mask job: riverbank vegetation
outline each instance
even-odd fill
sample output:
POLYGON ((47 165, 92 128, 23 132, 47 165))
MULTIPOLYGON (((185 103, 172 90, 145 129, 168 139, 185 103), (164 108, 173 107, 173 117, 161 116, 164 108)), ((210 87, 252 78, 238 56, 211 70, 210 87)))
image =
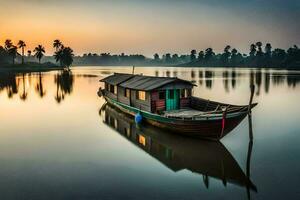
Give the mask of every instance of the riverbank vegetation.
POLYGON ((273 50, 271 44, 267 43, 264 47, 260 41, 255 44, 250 44, 250 51, 248 55, 238 52, 236 48, 232 48, 229 44, 225 47, 223 53, 216 54, 211 47, 205 50, 198 53, 198 57, 196 54, 196 50, 192 50, 190 56, 190 62, 182 64, 182 66, 210 66, 233 67, 240 67, 273 68, 291 68, 300 69, 300 49, 295 45, 287 50, 277 48, 273 50))
POLYGON ((209 48, 197 52, 197 50, 191 50, 190 54, 181 55, 168 53, 162 55, 154 54, 152 58, 148 58, 142 55, 127 55, 123 53, 119 55, 112 55, 109 53, 103 53, 99 54, 93 53, 84 54, 83 56, 78 56, 74 58, 74 62, 77 65, 127 65, 153 66, 174 66, 197 67, 244 67, 267 68, 300 69, 300 49, 295 45, 286 50, 278 48, 273 49, 271 44, 269 42, 263 46, 262 42, 258 42, 250 45, 248 54, 242 53, 235 48, 227 45, 222 53, 218 53, 214 52, 213 48, 209 48))
POLYGON ((48 60, 49 56, 43 60, 45 56, 46 51, 44 45, 39 45, 32 51, 28 49, 26 56, 25 53, 26 44, 23 40, 19 40, 16 46, 9 38, 4 42, 4 46, 0 46, 0 71, 5 71, 26 72, 45 71, 69 68, 72 65, 74 56, 73 51, 70 47, 65 47, 60 40, 54 40, 53 47, 55 48, 55 52, 53 56, 50 56, 55 58, 56 63, 48 60), (18 49, 20 49, 21 53, 18 52, 18 49), (34 53, 32 56, 32 52, 34 53))
POLYGON ((262 42, 257 42, 249 46, 249 53, 247 54, 240 52, 235 48, 228 45, 225 46, 223 52, 217 54, 212 48, 208 48, 198 51, 194 49, 188 54, 183 54, 183 55, 167 53, 162 55, 155 53, 152 58, 147 58, 146 56, 139 54, 127 55, 124 53, 114 55, 109 53, 87 53, 80 56, 79 55, 75 56, 73 50, 69 47, 65 47, 60 40, 56 40, 52 43, 55 50, 54 56, 45 56, 45 49, 42 45, 38 45, 33 51, 27 49, 27 56, 25 53, 26 43, 20 39, 16 47, 9 39, 5 41, 4 46, 0 46, 0 69, 4 69, 4 66, 8 66, 12 68, 17 67, 33 65, 41 67, 60 67, 69 69, 72 64, 82 66, 86 65, 105 66, 174 66, 197 67, 245 67, 266 68, 289 69, 300 69, 300 50, 296 44, 286 50, 278 48, 273 48, 270 43, 263 44, 262 42))

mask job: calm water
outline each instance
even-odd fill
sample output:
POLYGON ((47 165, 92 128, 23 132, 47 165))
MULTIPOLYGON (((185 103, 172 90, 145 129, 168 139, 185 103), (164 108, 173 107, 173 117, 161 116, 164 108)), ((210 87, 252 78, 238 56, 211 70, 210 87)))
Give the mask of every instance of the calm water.
POLYGON ((193 81, 199 86, 194 89, 194 95, 235 104, 247 104, 250 96, 249 86, 252 81, 256 86, 254 101, 260 104, 253 110, 252 127, 254 138, 253 144, 249 143, 249 119, 245 120, 219 143, 214 143, 177 136, 149 127, 136 127, 130 118, 124 116, 108 106, 103 106, 104 100, 97 97, 96 92, 101 85, 98 80, 114 72, 131 72, 131 68, 119 67, 74 67, 71 73, 56 72, 12 75, 0 74, 0 190, 0 199, 222 199, 284 199, 299 199, 300 167, 300 109, 299 105, 300 95, 300 73, 283 71, 247 69, 195 68, 136 68, 136 73, 163 76, 175 76, 193 81))

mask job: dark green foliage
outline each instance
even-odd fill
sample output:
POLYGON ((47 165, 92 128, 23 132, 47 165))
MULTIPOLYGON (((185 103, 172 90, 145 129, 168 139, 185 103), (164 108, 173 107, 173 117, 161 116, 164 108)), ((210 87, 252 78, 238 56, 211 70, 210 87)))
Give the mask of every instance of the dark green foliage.
POLYGON ((59 50, 55 52, 54 57, 57 63, 58 61, 62 67, 66 67, 68 68, 72 65, 73 61, 73 57, 74 57, 73 51, 70 47, 66 47, 62 46, 59 50))
POLYGON ((19 40, 18 44, 18 48, 21 48, 22 52, 22 64, 24 64, 24 48, 26 47, 26 43, 24 41, 20 40, 19 40))
POLYGON ((12 63, 15 64, 15 59, 17 56, 18 55, 17 48, 16 46, 11 46, 8 50, 8 54, 12 59, 12 63))
MULTIPOLYGON (((155 65, 194 66, 203 66, 212 67, 216 66, 221 67, 232 67, 283 68, 300 68, 300 51, 297 45, 290 47, 287 51, 282 49, 277 48, 273 49, 270 43, 263 44, 262 42, 257 42, 250 45, 249 54, 241 53, 235 48, 231 47, 230 45, 226 45, 222 53, 215 53, 211 47, 204 50, 200 50, 197 56, 197 50, 193 49, 189 54, 184 54, 182 55, 167 53, 161 56, 158 53, 154 54, 154 59, 148 58, 141 54, 127 55, 123 53, 119 55, 112 55, 109 53, 89 53, 82 56, 74 56, 73 50, 69 47, 65 47, 60 40, 54 40, 53 45, 56 51, 53 57, 62 67, 70 67, 73 62, 78 65, 136 65, 140 66, 155 65)), ((25 56, 25 50, 26 44, 21 39, 16 47, 9 38, 7 39, 2 47, 0 45, 0 65, 7 66, 11 64, 20 63, 21 59, 22 58, 22 65, 26 66, 26 63, 33 63, 32 51, 28 50, 25 56), (20 48, 22 52, 22 57, 18 53, 18 48, 20 48)), ((41 59, 44 57, 45 49, 41 44, 33 50, 35 56, 41 64, 41 59)), ((50 60, 53 58, 46 57, 46 59, 50 60)))
POLYGON ((205 50, 205 54, 204 58, 205 62, 209 62, 213 60, 213 58, 215 55, 215 53, 214 53, 212 48, 208 48, 205 50))
POLYGON ((282 49, 274 49, 272 52, 272 45, 269 43, 266 44, 263 52, 263 46, 262 42, 258 42, 250 45, 250 49, 249 56, 240 53, 234 48, 230 51, 231 47, 228 45, 224 48, 224 52, 221 54, 215 54, 212 48, 208 48, 205 50, 205 54, 200 50, 198 58, 196 62, 191 61, 185 64, 180 65, 183 66, 207 66, 211 67, 215 66, 232 67, 254 67, 263 68, 261 67, 269 68, 300 68, 300 49, 295 45, 286 51, 282 49))
POLYGON ((224 48, 224 52, 221 56, 221 61, 224 66, 227 66, 229 63, 229 59, 231 55, 231 52, 229 51, 231 47, 228 45, 224 48))
POLYGON ((8 64, 9 62, 9 56, 6 50, 1 46, 0 47, 0 64, 8 64))
POLYGON ((171 63, 172 59, 171 58, 171 54, 169 53, 168 52, 165 56, 165 60, 167 63, 171 63))
POLYGON ((196 60, 196 50, 192 50, 190 56, 190 58, 192 62, 196 60))
POLYGON ((70 47, 67 47, 63 48, 61 57, 61 61, 62 65, 66 67, 70 67, 73 62, 73 58, 74 56, 73 51, 70 47))
POLYGON ((198 61, 203 61, 204 59, 204 52, 202 51, 200 51, 198 55, 198 61))
POLYGON ((10 63, 9 60, 11 60, 11 63, 14 64, 16 59, 17 55, 19 55, 17 51, 17 47, 14 45, 10 39, 8 39, 5 41, 4 48, 1 45, 0 48, 0 63, 2 64, 6 64, 10 63))
POLYGON ((34 56, 39 60, 39 64, 41 60, 44 55, 45 51, 45 49, 42 45, 38 45, 34 50, 35 54, 34 56))

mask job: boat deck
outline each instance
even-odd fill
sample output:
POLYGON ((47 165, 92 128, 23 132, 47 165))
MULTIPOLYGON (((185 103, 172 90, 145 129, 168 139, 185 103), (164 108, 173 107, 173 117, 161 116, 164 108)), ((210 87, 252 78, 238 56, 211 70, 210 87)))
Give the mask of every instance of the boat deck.
POLYGON ((191 118, 199 116, 204 114, 207 112, 204 112, 190 108, 186 109, 181 109, 177 110, 165 111, 164 114, 165 117, 180 118, 191 118))

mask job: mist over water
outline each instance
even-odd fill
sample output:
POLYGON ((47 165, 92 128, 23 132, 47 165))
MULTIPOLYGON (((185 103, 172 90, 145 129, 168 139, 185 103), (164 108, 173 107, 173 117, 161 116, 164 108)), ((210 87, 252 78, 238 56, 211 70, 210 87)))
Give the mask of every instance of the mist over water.
POLYGON ((111 108, 103 108, 104 100, 97 96, 98 89, 103 86, 99 80, 115 72, 132 73, 132 67, 73 67, 70 72, 55 71, 44 73, 18 74, 0 74, 0 123, 0 194, 3 199, 160 199, 246 199, 250 197, 254 199, 298 199, 300 195, 298 190, 300 161, 299 133, 300 127, 299 105, 300 93, 300 73, 296 71, 262 69, 198 68, 172 68, 159 67, 135 67, 135 73, 147 75, 177 77, 194 82, 198 86, 193 89, 193 95, 208 99, 234 104, 248 104, 251 84, 256 86, 254 102, 258 102, 258 106, 254 108, 252 118, 253 144, 249 144, 249 122, 246 118, 242 123, 218 143, 212 145, 207 142, 188 139, 148 127, 139 129, 128 119, 111 108), (214 153, 210 158, 204 157, 210 153, 214 153))

